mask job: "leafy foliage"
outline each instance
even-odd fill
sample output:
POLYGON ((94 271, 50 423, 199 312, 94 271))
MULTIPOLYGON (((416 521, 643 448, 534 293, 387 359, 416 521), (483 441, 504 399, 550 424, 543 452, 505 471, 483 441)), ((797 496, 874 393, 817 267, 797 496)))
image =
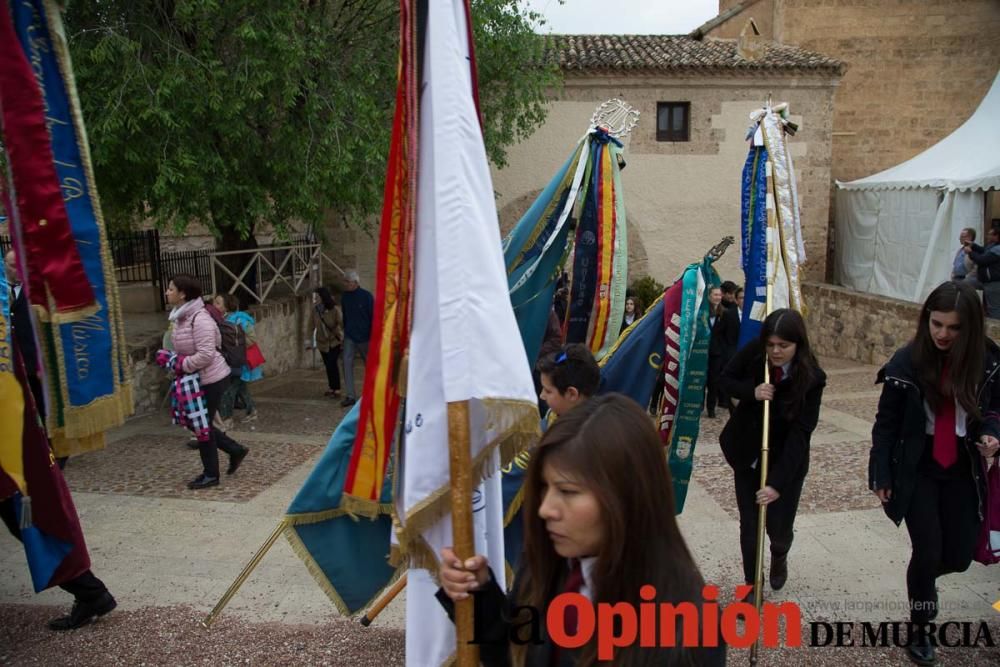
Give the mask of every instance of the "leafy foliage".
POLYGON ((663 294, 665 287, 650 276, 647 276, 636 280, 627 288, 627 295, 636 297, 640 301, 643 309, 647 309, 657 298, 663 294))
MULTIPOLYGON (((251 238, 256 225, 268 223, 281 233, 293 219, 316 225, 331 208, 357 224, 379 210, 390 133, 398 53, 398 0, 97 0, 69 3, 66 15, 68 37, 106 218, 119 229, 145 217, 181 232, 194 219, 212 226, 227 248, 251 238)), ((543 39, 534 33, 540 17, 521 8, 517 0, 473 0, 473 11, 487 151, 495 164, 504 165, 505 148, 531 132, 544 119, 545 90, 559 82, 555 67, 542 61, 543 39)))

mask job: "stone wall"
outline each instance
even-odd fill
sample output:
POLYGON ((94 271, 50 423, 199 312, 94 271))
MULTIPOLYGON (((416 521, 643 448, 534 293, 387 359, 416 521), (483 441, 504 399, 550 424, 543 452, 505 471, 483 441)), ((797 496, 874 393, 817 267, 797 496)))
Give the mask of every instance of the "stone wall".
MULTIPOLYGON (((902 346, 912 338, 921 306, 920 304, 863 293, 828 284, 806 283, 803 287, 803 297, 807 306, 807 326, 814 351, 819 354, 849 359, 868 364, 880 365, 886 362, 895 350, 902 346)), ((987 319, 987 334, 995 340, 1000 340, 1000 321, 987 319)))
MULTIPOLYGON (((311 334, 309 327, 309 296, 287 298, 251 307, 249 310, 257 322, 256 329, 257 338, 266 360, 264 371, 265 376, 273 376, 302 366, 306 362, 305 341, 311 334)), ((168 386, 167 376, 154 362, 155 352, 162 346, 162 337, 150 336, 142 340, 128 340, 132 371, 136 416, 161 409, 168 386)))

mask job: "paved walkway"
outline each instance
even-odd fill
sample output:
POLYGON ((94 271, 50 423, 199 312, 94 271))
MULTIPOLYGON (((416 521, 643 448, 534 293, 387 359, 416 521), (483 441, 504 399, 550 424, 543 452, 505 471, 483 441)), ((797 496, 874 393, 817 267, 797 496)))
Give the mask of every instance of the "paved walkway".
MULTIPOLYGON (((277 524, 344 412, 337 402, 321 397, 326 384, 321 370, 303 370, 262 381, 253 387, 261 418, 250 427, 238 427, 232 435, 253 449, 238 473, 215 489, 192 493, 184 485, 201 470, 197 455, 185 447, 186 435, 162 413, 135 419, 111 434, 107 450, 71 460, 65 472, 78 507, 96 573, 105 580, 120 603, 120 610, 86 631, 97 637, 116 615, 141 620, 149 610, 183 605, 183 621, 172 620, 180 634, 204 635, 195 622, 211 608, 277 524)), ((879 621, 905 619, 905 570, 909 549, 907 534, 887 520, 866 485, 867 456, 878 391, 873 385, 876 368, 833 359, 822 360, 829 377, 819 428, 813 439, 811 466, 800 507, 788 583, 779 598, 799 601, 806 620, 879 621)), ((226 622, 293 629, 298 642, 335 635, 343 645, 360 641, 382 656, 382 664, 398 664, 406 594, 387 608, 369 631, 343 621, 284 540, 279 540, 226 610, 218 633, 229 637, 226 622)), ((720 585, 726 600, 741 577, 737 543, 738 531, 731 475, 717 444, 724 419, 704 420, 696 454, 695 472, 680 525, 708 581, 720 585)), ((1000 643, 1000 615, 990 607, 1000 596, 1000 569, 973 565, 969 572, 939 579, 943 620, 990 620, 995 640, 1000 643)), ((68 595, 58 590, 33 595, 22 550, 6 533, 0 536, 0 618, 17 613, 35 622, 53 609, 33 611, 35 605, 68 606, 68 595)), ((825 664, 907 664, 899 649, 856 648, 849 657, 825 664)), ((979 649, 960 654, 965 664, 1000 664, 1000 650, 979 649)), ((0 664, 36 664, 27 653, 0 644, 0 664)), ((154 647, 130 650, 129 656, 157 656, 156 664, 202 664, 196 660, 168 659, 154 647)), ((299 654, 304 663, 369 664, 359 657, 349 661, 299 654)), ((46 641, 62 647, 66 642, 38 630, 31 651, 43 651, 46 641)), ((785 652, 785 660, 774 654, 761 664, 802 664, 802 653, 785 652)), ((231 664, 232 654, 214 653, 215 664, 231 664)), ((815 665, 822 652, 812 651, 807 662, 815 665)), ((252 664, 276 664, 259 655, 252 664)), ((74 664, 90 664, 84 656, 74 664)))

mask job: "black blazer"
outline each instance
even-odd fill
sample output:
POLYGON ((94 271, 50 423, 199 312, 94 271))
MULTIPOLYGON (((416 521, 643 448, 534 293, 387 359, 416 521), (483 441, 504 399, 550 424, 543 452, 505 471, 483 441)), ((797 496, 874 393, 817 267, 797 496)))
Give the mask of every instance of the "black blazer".
POLYGON ((21 354, 27 373, 31 378, 38 373, 37 362, 37 350, 32 329, 32 318, 29 304, 27 300, 25 290, 21 289, 19 295, 15 298, 11 287, 11 323, 13 330, 13 342, 21 354))
MULTIPOLYGON (((733 398, 739 399, 739 404, 720 435, 720 444, 726 460, 737 473, 753 472, 752 465, 760 456, 763 422, 763 402, 754 398, 754 388, 763 382, 765 356, 760 342, 755 339, 740 349, 723 370, 721 385, 733 398)), ((775 398, 771 401, 770 420, 768 485, 781 492, 803 479, 808 471, 810 440, 818 422, 821 400, 826 381, 826 374, 817 368, 817 375, 807 390, 803 406, 799 413, 789 420, 787 408, 791 398, 790 381, 782 381, 776 387, 775 398)), ((790 372, 795 373, 794 365, 790 372)))
MULTIPOLYGON (((510 667, 511 661, 509 640, 511 628, 511 601, 518 598, 517 583, 522 577, 515 577, 515 585, 510 597, 504 594, 491 571, 489 582, 474 595, 475 603, 476 626, 479 640, 480 663, 486 667, 510 667)), ((551 667, 553 663, 553 650, 559 649, 557 667, 576 667, 579 651, 559 648, 552 642, 545 629, 545 610, 539 610, 541 644, 527 644, 525 667, 551 667)), ((691 667, 723 667, 726 663, 726 646, 688 649, 691 667)), ((440 588, 435 595, 454 622, 454 602, 440 588)), ((648 649, 663 654, 664 658, 659 664, 667 664, 668 657, 674 648, 648 649)), ((564 571, 553 590, 560 591, 568 573, 564 571)), ((521 627, 520 631, 527 639, 528 630, 521 627)), ((677 604, 680 600, 661 600, 677 604)), ((682 630, 678 629, 677 636, 682 637, 682 630)), ((699 600, 694 603, 699 606, 703 601, 699 600)))
MULTIPOLYGON (((914 493, 918 468, 926 446, 924 396, 918 382, 912 360, 912 346, 908 345, 898 350, 878 373, 876 383, 883 386, 873 429, 869 466, 869 487, 872 491, 889 487, 892 491, 891 499, 882 508, 898 526, 907 512, 914 493)), ((978 404, 982 419, 968 418, 966 429, 967 435, 961 443, 966 449, 978 495, 978 515, 982 518, 986 486, 980 454, 974 443, 983 433, 1000 439, 1000 350, 992 340, 988 339, 981 380, 978 384, 978 404)))
POLYGON ((736 352, 739 338, 740 325, 738 308, 733 305, 724 307, 722 314, 717 319, 712 329, 709 350, 709 355, 713 357, 719 357, 728 362, 736 352))

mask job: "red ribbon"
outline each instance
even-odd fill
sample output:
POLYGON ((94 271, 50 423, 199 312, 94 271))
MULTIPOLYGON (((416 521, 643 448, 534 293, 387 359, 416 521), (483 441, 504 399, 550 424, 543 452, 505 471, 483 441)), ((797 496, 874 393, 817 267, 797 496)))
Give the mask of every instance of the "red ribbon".
POLYGON ((48 304, 44 296, 47 292, 54 302, 55 313, 70 313, 97 307, 93 291, 81 261, 65 207, 60 184, 55 168, 50 136, 46 125, 45 108, 41 90, 15 32, 10 12, 0 9, 0 108, 3 120, 3 136, 13 177, 18 216, 11 215, 11 220, 19 220, 26 257, 20 258, 28 268, 29 293, 34 293, 37 304, 48 304))

